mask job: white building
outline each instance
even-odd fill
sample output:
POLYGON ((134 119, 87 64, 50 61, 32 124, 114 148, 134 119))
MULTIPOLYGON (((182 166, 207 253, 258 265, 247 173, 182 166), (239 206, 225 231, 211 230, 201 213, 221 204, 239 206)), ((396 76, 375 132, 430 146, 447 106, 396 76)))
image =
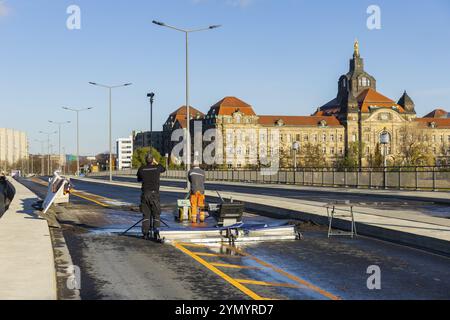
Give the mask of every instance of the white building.
POLYGON ((117 160, 117 166, 118 170, 132 169, 133 144, 133 139, 134 138, 131 137, 127 138, 121 138, 116 140, 117 160))
POLYGON ((29 155, 28 150, 28 142, 26 133, 12 129, 0 128, 0 164, 3 168, 9 166, 20 163, 20 161, 27 160, 29 155))

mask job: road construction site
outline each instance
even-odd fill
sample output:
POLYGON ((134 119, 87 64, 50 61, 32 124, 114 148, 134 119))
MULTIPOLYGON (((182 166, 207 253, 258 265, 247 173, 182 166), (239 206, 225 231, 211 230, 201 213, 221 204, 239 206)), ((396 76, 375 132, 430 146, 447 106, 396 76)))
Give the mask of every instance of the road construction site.
MULTIPOLYGON (((55 250, 59 265, 73 264, 80 269, 80 287, 76 293, 68 288, 64 276, 58 280, 58 299, 65 299, 238 299, 329 299, 333 300, 364 299, 450 299, 450 259, 442 250, 438 253, 393 241, 385 241, 379 237, 367 235, 361 214, 355 213, 359 235, 353 239, 347 236, 328 237, 327 219, 322 223, 286 214, 269 213, 277 203, 263 203, 262 199, 276 196, 285 203, 294 202, 295 191, 253 189, 253 197, 268 207, 258 213, 258 207, 246 205, 244 219, 270 225, 293 224, 302 236, 297 240, 276 240, 235 243, 200 243, 176 241, 163 244, 145 240, 138 236, 139 228, 125 235, 120 234, 141 219, 139 211, 140 192, 138 184, 120 179, 112 184, 102 180, 72 179, 74 190, 70 196, 70 203, 52 207, 45 217, 59 228, 52 228, 53 243, 67 248, 68 255, 61 255, 55 250), (379 266, 381 289, 375 289, 368 285, 370 266, 379 266), (257 196, 256 192, 271 194, 257 196)), ((387 198, 384 201, 366 196, 365 201, 377 200, 367 210, 382 206, 386 215, 392 208, 394 212, 411 211, 414 206, 416 214, 424 219, 421 223, 437 223, 434 219, 449 220, 435 215, 445 215, 445 204, 401 199, 387 198), (424 216, 427 206, 430 214, 424 216)), ((162 218, 170 224, 178 199, 186 197, 180 182, 164 181, 161 188, 162 218)), ((32 178, 20 181, 40 198, 44 198, 47 191, 46 178, 32 178)), ((243 191, 241 186, 217 186, 216 190, 224 197, 230 197, 232 188, 236 188, 233 195, 239 200, 236 194, 243 191)), ((331 202, 339 193, 318 192, 316 196, 331 202)), ((321 213, 326 211, 319 199, 309 196, 308 201, 315 202, 321 213)), ((435 227, 439 233, 448 233, 444 224, 435 227)), ((218 201, 212 194, 206 199, 218 201)), ((247 187, 244 194, 252 194, 247 187)))

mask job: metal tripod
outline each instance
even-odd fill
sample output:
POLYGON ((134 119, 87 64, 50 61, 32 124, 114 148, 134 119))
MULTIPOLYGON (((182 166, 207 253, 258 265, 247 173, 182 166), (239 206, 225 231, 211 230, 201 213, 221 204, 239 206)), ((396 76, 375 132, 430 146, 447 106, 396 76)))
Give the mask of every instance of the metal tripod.
MULTIPOLYGON (((151 239, 155 239, 155 236, 157 232, 154 231, 156 231, 154 227, 154 218, 152 215, 150 218, 150 237, 151 239)), ((127 233, 145 220, 145 218, 143 218, 141 219, 121 234, 123 236, 127 234, 127 233)), ((160 220, 166 227, 170 228, 170 227, 160 216, 160 220)))

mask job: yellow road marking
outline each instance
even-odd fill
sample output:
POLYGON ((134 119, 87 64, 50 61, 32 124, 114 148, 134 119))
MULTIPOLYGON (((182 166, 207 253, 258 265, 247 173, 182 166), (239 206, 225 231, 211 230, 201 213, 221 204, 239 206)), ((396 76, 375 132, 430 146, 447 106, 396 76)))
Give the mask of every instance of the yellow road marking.
POLYGON ((305 280, 291 274, 270 264, 263 261, 249 254, 248 254, 237 248, 224 244, 223 246, 231 249, 238 253, 246 256, 252 259, 262 265, 273 270, 274 271, 300 284, 307 287, 312 290, 332 300, 341 300, 341 298, 327 291, 320 288, 305 280))
POLYGON ((259 269, 261 268, 250 266, 246 266, 230 264, 220 263, 212 263, 210 264, 216 267, 220 267, 234 269, 259 269))
POLYGON ((244 258, 243 256, 239 255, 234 255, 218 254, 210 253, 196 252, 192 252, 195 254, 199 256, 212 257, 229 258, 244 258))
POLYGON ((254 292, 238 282, 220 270, 206 261, 200 257, 194 254, 189 250, 184 247, 178 243, 174 243, 175 247, 189 256, 225 280, 250 297, 255 300, 265 300, 267 299, 260 296, 254 292))
POLYGON ((300 288, 300 286, 294 284, 284 283, 277 283, 261 281, 252 280, 244 279, 234 279, 238 282, 242 284, 246 284, 264 286, 280 287, 293 288, 300 288))
POLYGON ((181 245, 185 247, 203 248, 206 248, 206 246, 204 245, 192 243, 178 243, 181 245))
POLYGON ((90 201, 100 205, 104 207, 111 207, 108 205, 91 198, 84 195, 79 194, 81 193, 75 192, 72 191, 71 194, 74 196, 90 201))

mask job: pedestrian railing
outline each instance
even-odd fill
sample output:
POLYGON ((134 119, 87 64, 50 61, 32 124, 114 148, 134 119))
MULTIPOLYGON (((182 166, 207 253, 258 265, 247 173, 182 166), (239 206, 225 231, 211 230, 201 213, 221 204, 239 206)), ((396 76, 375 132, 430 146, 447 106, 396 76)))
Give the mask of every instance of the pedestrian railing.
MULTIPOLYGON (((450 166, 442 166, 440 167, 400 167, 378 168, 345 169, 327 168, 299 168, 295 169, 289 168, 281 169, 272 174, 268 174, 264 171, 258 170, 206 170, 206 176, 207 181, 216 181, 246 183, 263 184, 283 184, 307 186, 337 187, 354 188, 383 189, 412 190, 450 190, 450 166)), ((186 175, 185 171, 179 170, 169 170, 164 175, 165 178, 172 179, 185 179, 186 175)), ((115 171, 113 175, 135 176, 137 172, 136 170, 128 170, 124 171, 115 171)), ((91 173, 90 176, 103 176, 108 174, 108 172, 102 172, 98 173, 91 173)))

